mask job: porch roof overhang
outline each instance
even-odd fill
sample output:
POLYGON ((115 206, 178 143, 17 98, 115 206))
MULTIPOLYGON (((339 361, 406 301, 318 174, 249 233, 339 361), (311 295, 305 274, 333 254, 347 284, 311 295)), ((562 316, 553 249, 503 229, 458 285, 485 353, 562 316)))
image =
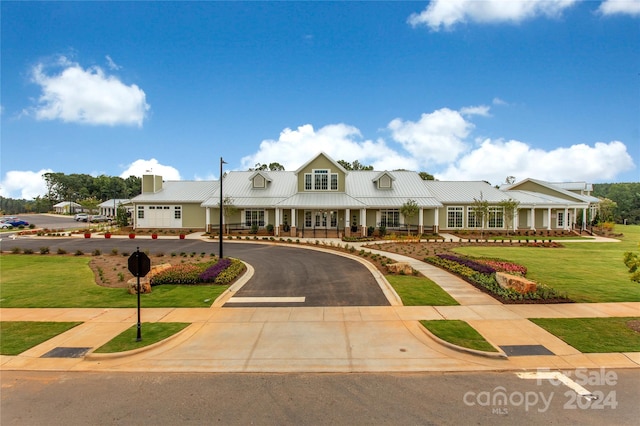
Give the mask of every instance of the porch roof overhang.
POLYGON ((311 193, 298 193, 291 196, 278 203, 277 207, 284 208, 329 208, 334 209, 353 208, 357 209, 366 207, 365 204, 349 195, 342 193, 315 192, 311 193))

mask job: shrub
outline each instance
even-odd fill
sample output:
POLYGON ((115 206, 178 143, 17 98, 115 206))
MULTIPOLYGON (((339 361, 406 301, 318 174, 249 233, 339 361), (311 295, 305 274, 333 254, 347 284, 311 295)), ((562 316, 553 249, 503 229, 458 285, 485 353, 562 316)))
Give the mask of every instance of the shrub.
POLYGON ((231 264, 218 275, 213 284, 224 285, 231 283, 245 268, 245 265, 240 261, 236 259, 231 259, 231 264))
POLYGON ((151 279, 151 285, 172 284, 196 284, 200 282, 200 274, 204 272, 209 267, 215 263, 211 262, 205 262, 207 263, 195 264, 185 263, 171 267, 155 275, 151 279))
POLYGON ((33 249, 27 248, 23 250, 23 253, 26 254, 32 254, 34 253, 33 249))
POLYGON ((111 254, 115 256, 118 255, 118 249, 116 248, 112 248, 111 253, 111 254))
POLYGON ((84 255, 83 251, 79 249, 77 251, 76 249, 75 256, 79 256, 84 255))
POLYGON ((214 282, 218 275, 228 267, 231 265, 231 260, 227 258, 223 258, 211 266, 207 268, 204 272, 201 273, 199 277, 202 282, 214 282))
POLYGON ((13 254, 17 254, 21 253, 21 248, 19 247, 13 247, 11 250, 11 251, 13 254))
POLYGON ((40 254, 44 255, 45 254, 49 254, 50 252, 50 251, 49 247, 43 246, 44 247, 40 247, 39 252, 40 250, 40 254))
POLYGON ((101 255, 101 251, 99 249, 95 249, 92 253, 93 256, 97 256, 101 255))
POLYGON ((67 251, 66 250, 62 248, 58 248, 57 250, 57 254, 59 255, 63 255, 67 253, 67 251))

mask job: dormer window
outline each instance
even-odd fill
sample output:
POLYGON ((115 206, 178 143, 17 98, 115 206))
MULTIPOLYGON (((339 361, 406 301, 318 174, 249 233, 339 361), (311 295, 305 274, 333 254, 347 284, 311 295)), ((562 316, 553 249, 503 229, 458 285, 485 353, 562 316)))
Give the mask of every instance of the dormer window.
POLYGON ((395 179, 391 174, 387 172, 384 172, 379 175, 373 180, 375 182, 378 189, 392 189, 392 184, 395 179))
POLYGON ((268 182, 270 182, 270 179, 261 173, 259 172, 255 172, 250 178, 250 179, 252 183, 252 188, 257 189, 265 189, 267 186, 268 182))
POLYGON ((338 173, 330 173, 330 170, 326 169, 315 169, 310 173, 306 173, 304 176, 304 185, 305 191, 338 191, 338 173))

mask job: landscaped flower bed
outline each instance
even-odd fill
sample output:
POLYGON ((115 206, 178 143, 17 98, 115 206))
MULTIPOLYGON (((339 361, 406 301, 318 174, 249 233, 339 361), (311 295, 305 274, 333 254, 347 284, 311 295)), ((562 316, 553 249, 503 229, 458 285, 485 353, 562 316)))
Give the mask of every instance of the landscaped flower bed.
POLYGON ((495 278, 496 271, 502 271, 519 275, 524 277, 526 273, 526 268, 513 263, 491 259, 474 259, 448 254, 441 254, 431 257, 425 257, 423 261, 433 264, 449 271, 459 276, 468 282, 488 293, 497 299, 505 303, 566 303, 572 301, 554 289, 539 283, 535 292, 521 293, 513 289, 500 286, 495 278))
POLYGON ((240 274, 244 268, 244 264, 240 260, 224 258, 220 260, 201 263, 186 263, 173 266, 153 276, 151 280, 151 285, 174 284, 192 285, 201 284, 228 284, 240 274))

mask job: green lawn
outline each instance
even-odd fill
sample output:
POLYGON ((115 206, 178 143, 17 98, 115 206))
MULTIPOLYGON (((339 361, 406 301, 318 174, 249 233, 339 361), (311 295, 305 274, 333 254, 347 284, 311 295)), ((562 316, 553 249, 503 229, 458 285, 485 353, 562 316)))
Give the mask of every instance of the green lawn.
POLYGON ((420 323, 432 333, 441 339, 455 345, 471 349, 488 352, 498 352, 496 348, 488 342, 472 327, 464 321, 460 320, 421 320, 420 323))
MULTIPOLYGON (((0 307, 5 308, 69 307, 74 308, 113 307, 137 307, 137 297, 128 293, 127 289, 115 289, 98 286, 95 282, 93 274, 88 265, 90 258, 85 256, 72 257, 68 256, 59 256, 53 257, 34 255, 2 255, 0 258, 2 274, 2 285, 0 293, 0 307)), ((152 293, 141 295, 141 307, 206 307, 211 305, 214 301, 228 286, 211 285, 193 286, 164 285, 153 287, 152 293)))
POLYGON ((640 333, 628 327, 626 322, 640 319, 639 317, 618 317, 614 318, 572 318, 568 319, 552 318, 530 318, 531 321, 558 337, 579 351, 585 353, 630 352, 640 352, 640 333))
POLYGON ((14 321, 10 322, 0 322, 0 354, 5 355, 17 355, 54 337, 82 323, 80 322, 43 322, 21 321, 14 321))
POLYGON ((425 277, 420 277, 405 275, 387 275, 386 278, 400 297, 404 306, 440 306, 459 305, 454 299, 439 286, 429 279, 425 277))
POLYGON ((191 323, 168 323, 159 322, 155 323, 141 323, 141 341, 136 341, 137 337, 137 324, 126 330, 104 345, 94 351, 96 353, 105 353, 122 352, 136 349, 150 345, 165 339, 177 333, 187 327, 191 323))
POLYGON ((628 268, 623 264, 623 254, 627 251, 638 252, 638 241, 640 241, 640 226, 630 226, 616 225, 615 231, 624 234, 620 243, 605 243, 587 242, 575 243, 563 242, 564 248, 509 247, 467 247, 456 249, 457 253, 473 256, 500 258, 522 264, 528 268, 527 278, 547 285, 561 292, 565 292, 574 302, 605 302, 640 301, 640 285, 629 280, 628 268))

